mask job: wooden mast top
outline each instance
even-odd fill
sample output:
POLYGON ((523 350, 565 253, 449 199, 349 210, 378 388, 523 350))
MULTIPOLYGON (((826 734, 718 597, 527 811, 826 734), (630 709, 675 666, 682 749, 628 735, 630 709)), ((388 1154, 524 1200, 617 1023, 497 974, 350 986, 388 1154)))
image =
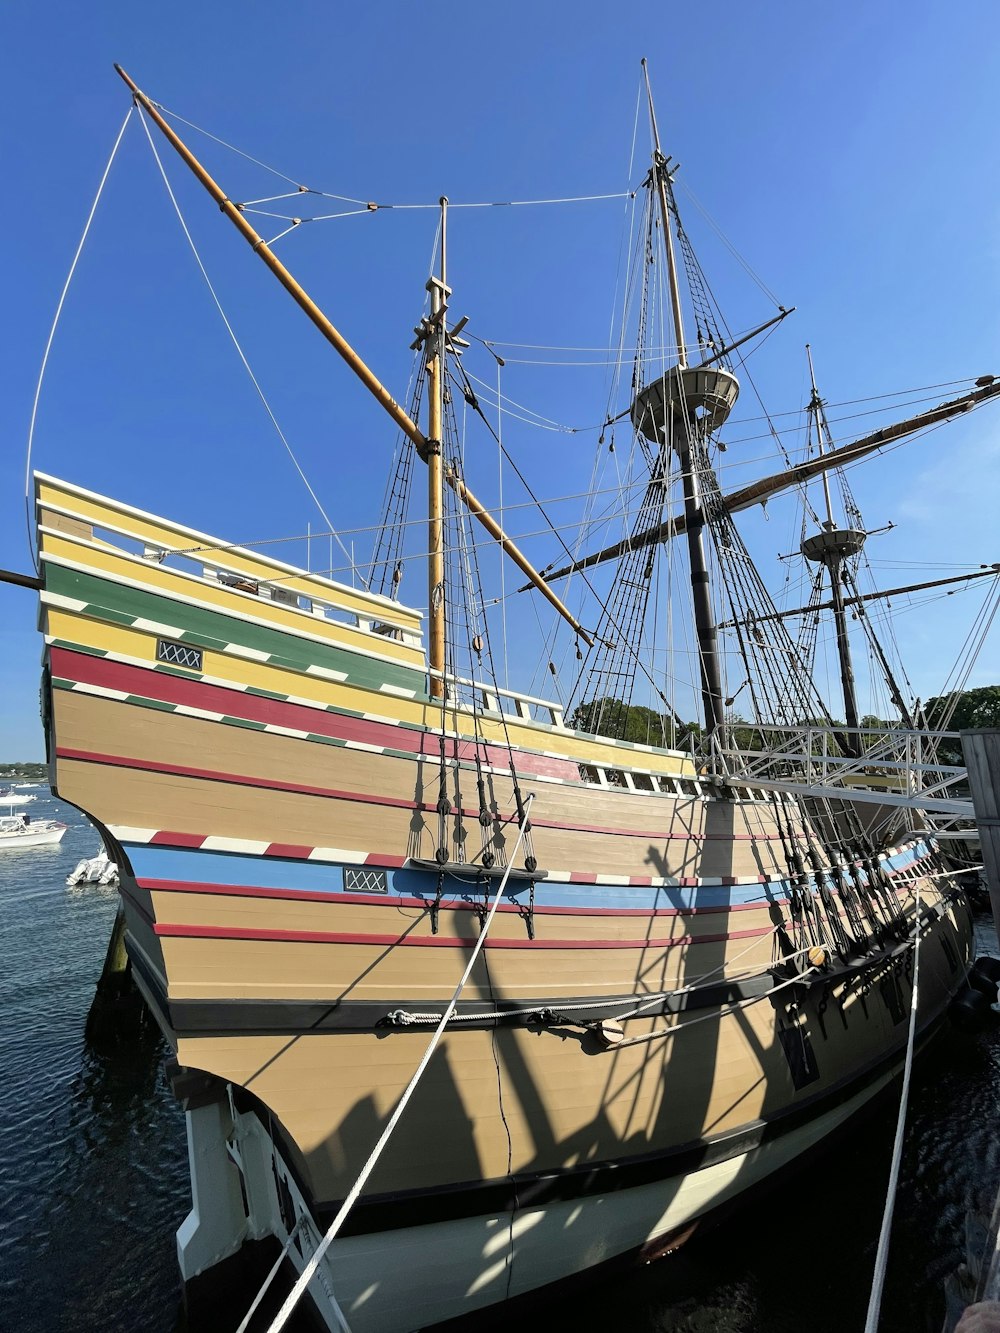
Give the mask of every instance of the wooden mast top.
MULTIPOLYGON (((825 423, 822 401, 820 397, 816 380, 810 344, 806 343, 806 351, 811 383, 811 391, 810 408, 814 415, 816 430, 818 456, 822 457, 824 453, 823 427, 825 423)), ((829 527, 832 529, 835 525, 829 481, 829 473, 825 471, 821 474, 829 527)))
POLYGON ((674 329, 677 344, 678 366, 685 367, 687 360, 680 289, 677 272, 666 186, 665 174, 667 164, 661 150, 653 100, 646 61, 644 56, 641 61, 646 87, 650 121, 654 142, 654 178, 660 205, 668 271, 668 278, 674 329))
MULTIPOLYGON (((114 68, 130 90, 136 104, 149 115, 185 163, 262 260, 384 409, 414 444, 422 461, 428 462, 428 439, 416 424, 271 250, 268 245, 166 121, 157 108, 116 62, 114 68)), ((544 579, 464 484, 446 472, 445 478, 473 514, 491 533, 535 587, 588 645, 592 643, 592 636, 571 613, 544 579)))

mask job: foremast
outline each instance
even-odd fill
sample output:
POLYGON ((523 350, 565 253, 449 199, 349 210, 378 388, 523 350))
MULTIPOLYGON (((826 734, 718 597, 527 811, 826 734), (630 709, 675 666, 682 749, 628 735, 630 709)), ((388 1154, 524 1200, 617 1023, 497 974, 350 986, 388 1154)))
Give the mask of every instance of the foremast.
POLYGON ((429 437, 426 443, 426 458, 428 477, 428 638, 429 692, 432 698, 446 697, 445 669, 446 663, 446 596, 444 566, 443 459, 443 439, 447 297, 451 294, 446 282, 447 232, 447 198, 443 195, 440 199, 440 277, 430 277, 427 283, 430 300, 430 315, 425 338, 425 360, 428 383, 428 421, 429 437))

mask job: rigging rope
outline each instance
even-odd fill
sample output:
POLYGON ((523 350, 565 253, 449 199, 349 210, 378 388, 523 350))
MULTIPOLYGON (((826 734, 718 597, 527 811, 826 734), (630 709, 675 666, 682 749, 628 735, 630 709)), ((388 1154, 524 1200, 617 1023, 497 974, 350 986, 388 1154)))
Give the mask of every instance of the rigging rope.
POLYGON ((353 573, 367 589, 368 584, 355 565, 351 554, 345 546, 307 477, 280 426, 254 373, 210 279, 179 206, 141 108, 135 106, 155 160, 182 229, 221 318, 267 414, 302 481, 348 561, 353 573))
POLYGON ((916 1032, 920 951, 920 880, 914 880, 915 918, 912 991, 905 1062, 897 1123, 886 1198, 875 1263, 873 1281, 865 1324, 865 1333, 877 1333, 887 1263, 895 1200, 898 1187, 916 1032))
POLYGON ((384 1130, 329 1228, 300 1274, 295 1284, 269 1328, 268 1333, 280 1333, 316 1272, 330 1245, 336 1237, 386 1146, 428 1065, 439 1043, 486 940, 491 925, 504 894, 514 860, 526 835, 534 792, 526 798, 519 826, 519 834, 508 863, 463 974, 414 1074, 402 1095, 384 1130))
POLYGON ((34 435, 41 390, 51 349, 66 297, 114 160, 135 106, 130 106, 118 134, 102 176, 59 299, 44 351, 32 406, 27 439, 25 469, 25 504, 29 551, 36 574, 39 570, 39 564, 34 542, 32 518, 29 500, 31 468, 34 435))

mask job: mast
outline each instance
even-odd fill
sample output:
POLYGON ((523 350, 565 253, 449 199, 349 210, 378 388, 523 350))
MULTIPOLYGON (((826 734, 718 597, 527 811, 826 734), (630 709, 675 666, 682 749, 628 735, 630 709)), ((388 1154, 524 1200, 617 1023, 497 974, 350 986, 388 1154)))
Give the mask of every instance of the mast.
POLYGON ((643 56, 641 61, 646 87, 651 128, 654 142, 653 163, 653 180, 660 203, 662 226, 668 269, 668 276, 672 315, 679 366, 684 368, 687 362, 682 309, 667 194, 667 160, 662 154, 646 60, 643 56))
MULTIPOLYGON (((976 407, 1000 394, 1000 379, 986 374, 976 381, 977 387, 970 392, 918 415, 878 430, 851 443, 832 449, 819 458, 810 459, 778 473, 767 476, 722 496, 722 501, 730 514, 747 509, 829 470, 854 463, 891 443, 949 420, 976 407)), ((544 576, 553 581, 575 571, 592 567, 619 557, 627 550, 665 542, 686 531, 686 515, 681 512, 652 527, 555 570, 547 568, 544 576)))
POLYGON ((650 182, 659 200, 666 257, 671 308, 677 347, 677 364, 660 379, 649 383, 639 391, 632 407, 632 419, 637 428, 663 452, 672 448, 676 451, 681 474, 694 615, 697 638, 705 732, 710 735, 723 723, 724 711, 718 643, 703 536, 705 521, 699 473, 703 436, 724 423, 740 391, 735 377, 721 367, 688 369, 687 364, 680 289, 672 235, 668 164, 661 151, 648 72, 644 58, 643 66, 654 146, 650 182))
MULTIPOLYGON (((824 566, 829 574, 847 729, 857 729, 859 725, 856 686, 848 634, 843 592, 843 569, 845 558, 860 553, 868 534, 860 529, 837 527, 833 514, 828 471, 823 471, 822 478, 827 516, 820 532, 802 540, 801 551, 806 559, 824 566)), ((822 457, 824 450, 824 429, 826 425, 824 407, 817 388, 810 345, 806 346, 812 388, 809 410, 815 420, 818 455, 822 457)), ((849 734, 845 739, 853 752, 858 753, 858 736, 849 734)))
POLYGON ((444 698, 446 693, 445 674, 446 653, 443 509, 443 434, 445 323, 449 290, 446 285, 447 198, 440 197, 440 278, 431 277, 426 284, 431 300, 430 330, 426 347, 426 362, 429 390, 428 417, 429 437, 426 442, 428 475, 428 595, 430 695, 434 698, 444 698))
MULTIPOLYGON (((428 462, 427 440, 423 433, 277 257, 246 219, 238 205, 231 200, 174 131, 150 100, 119 65, 113 67, 131 91, 135 104, 150 117, 212 198, 323 335, 339 353, 351 369, 415 446, 419 457, 428 462)), ((544 579, 464 484, 450 470, 445 478, 473 514, 487 529, 528 578, 531 585, 541 592, 584 642, 592 645, 593 637, 571 613, 544 579)))

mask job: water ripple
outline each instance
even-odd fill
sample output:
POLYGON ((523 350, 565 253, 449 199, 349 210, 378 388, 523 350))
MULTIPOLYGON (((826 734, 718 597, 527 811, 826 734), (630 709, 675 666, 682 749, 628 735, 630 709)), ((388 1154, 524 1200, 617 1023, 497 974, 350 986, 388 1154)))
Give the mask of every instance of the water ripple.
MULTIPOLYGON (((97 836, 74 809, 58 807, 70 828, 58 850, 0 858, 0 935, 5 943, 0 975, 0 1326, 7 1333, 169 1333, 178 1326, 178 1284, 173 1233, 189 1207, 183 1118, 166 1085, 159 1042, 101 1056, 84 1047, 83 1027, 118 902, 106 889, 67 889, 63 878, 81 857, 93 855, 97 836)), ((890 1100, 827 1154, 670 1259, 566 1300, 544 1317, 547 1333, 627 1330, 631 1333, 838 1333, 863 1326, 897 1109, 890 1100)), ((906 1333, 940 1326, 941 1281, 964 1257, 964 1218, 969 1205, 991 1203, 1000 1182, 1000 1143, 993 1131, 1000 1088, 1000 1031, 972 1039, 945 1034, 915 1069, 908 1131, 880 1333, 906 1333)))

